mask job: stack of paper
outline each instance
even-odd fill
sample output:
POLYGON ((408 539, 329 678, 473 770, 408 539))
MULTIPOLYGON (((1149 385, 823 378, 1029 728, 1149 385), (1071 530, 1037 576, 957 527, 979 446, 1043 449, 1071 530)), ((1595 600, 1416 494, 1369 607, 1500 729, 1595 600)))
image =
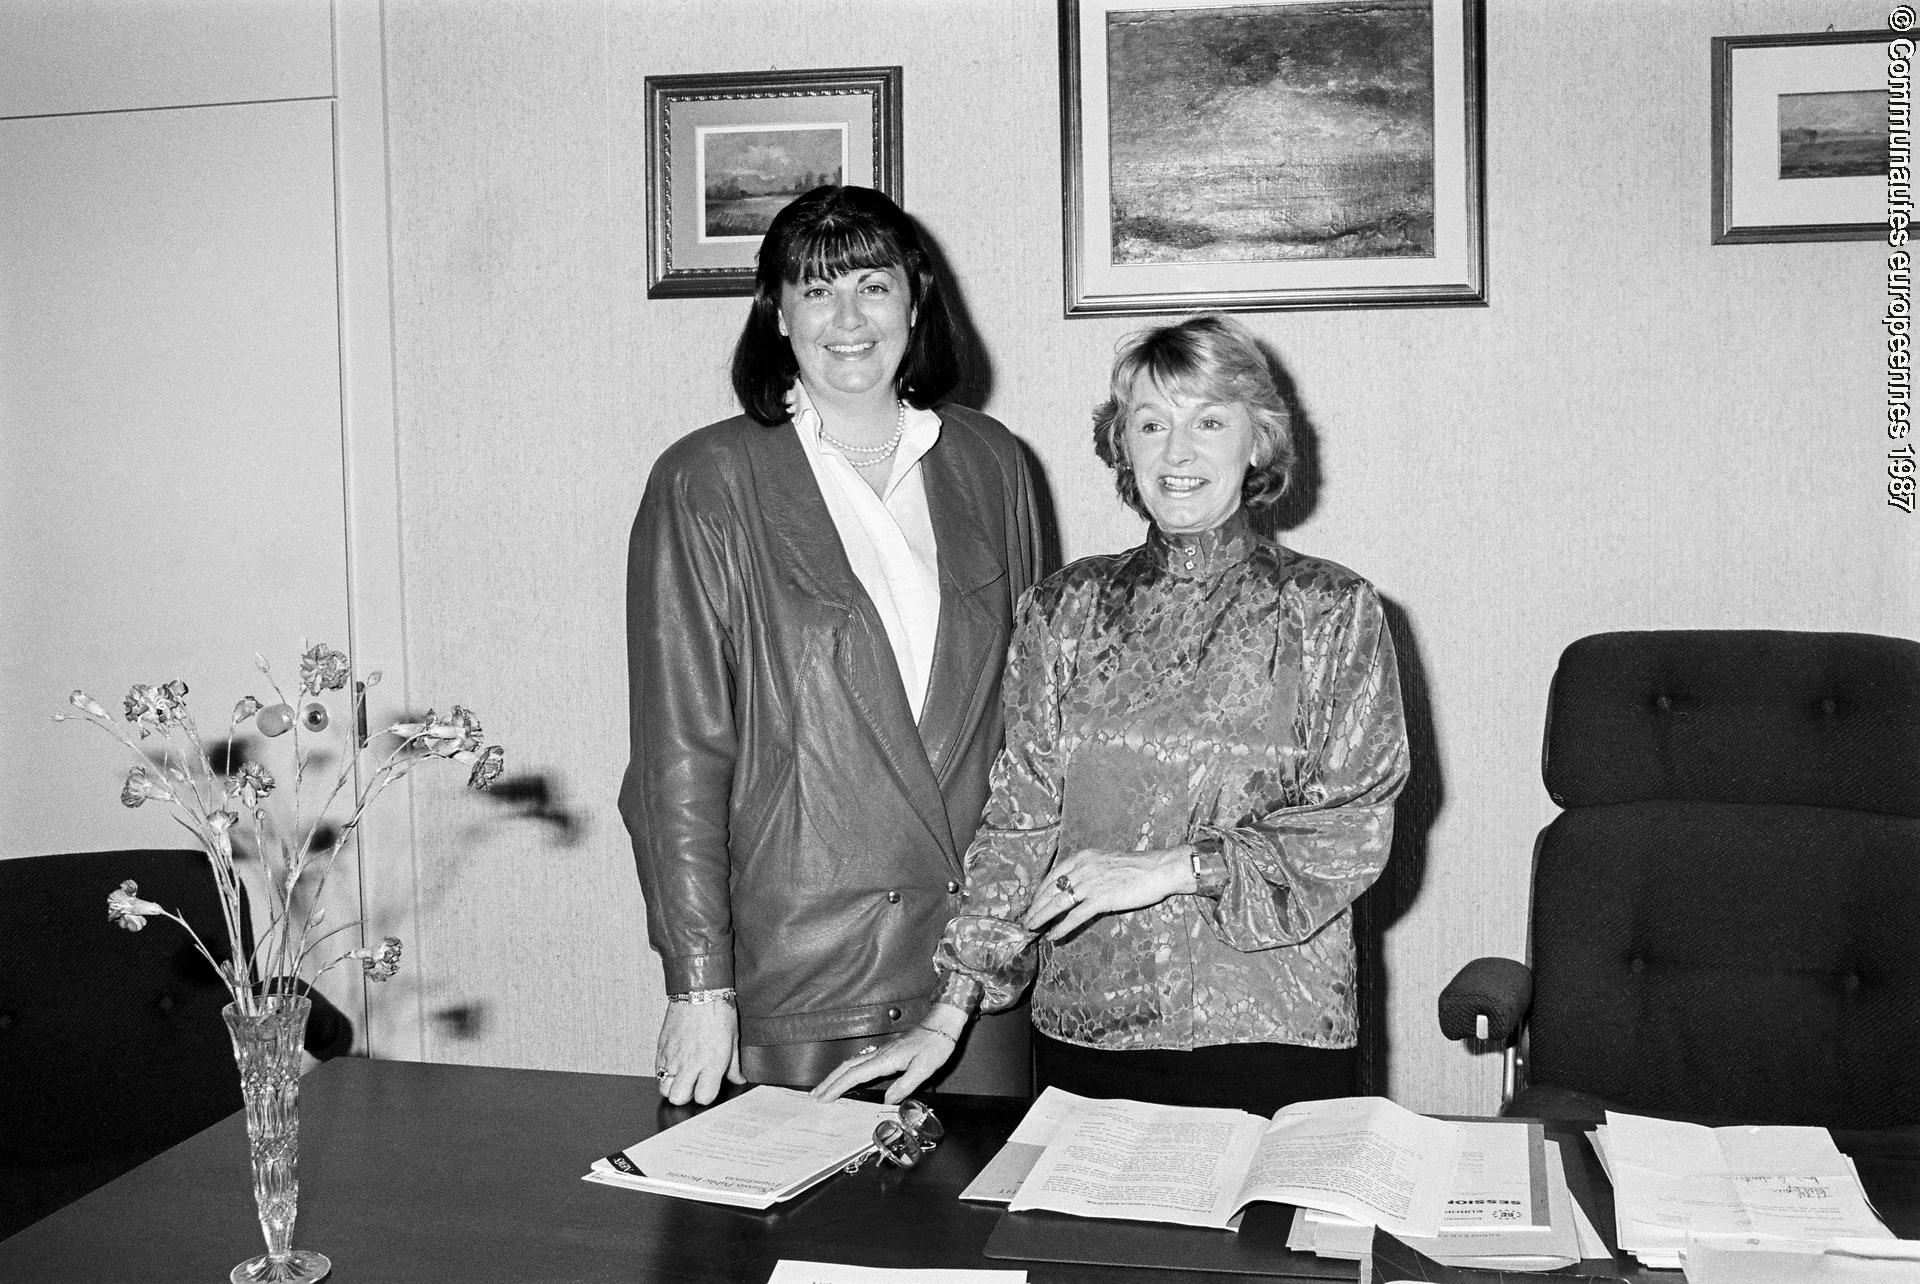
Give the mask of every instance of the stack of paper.
POLYGON ((1824 1128, 1777 1126, 1740 1126, 1713 1128, 1609 1112, 1606 1125, 1591 1136, 1613 1183, 1619 1245, 1649 1267, 1678 1269, 1690 1239, 1718 1236, 1759 1248, 1830 1243, 1841 1238, 1892 1239, 1891 1233, 1872 1211, 1855 1170, 1824 1128))
POLYGON ((1696 1238, 1690 1241, 1683 1256, 1687 1284, 1913 1284, 1920 1276, 1920 1241, 1841 1239, 1829 1245, 1796 1245, 1773 1240, 1765 1244, 1696 1238))
POLYGON ((616 1154, 594 1161, 583 1180, 738 1207, 765 1209, 815 1185, 870 1149, 875 1125, 898 1114, 895 1107, 846 1099, 824 1103, 793 1089, 758 1086, 616 1154))
MULTIPOLYGON (((1605 1246, 1572 1197, 1558 1143, 1544 1138, 1540 1126, 1513 1121, 1479 1121, 1461 1124, 1465 1144, 1439 1235, 1397 1237, 1428 1258, 1446 1265, 1494 1268, 1511 1271, 1543 1271, 1574 1265, 1583 1258, 1606 1256, 1605 1246)), ((1287 1247, 1328 1257, 1360 1261, 1370 1252, 1376 1228, 1368 1222, 1299 1209, 1289 1234, 1287 1247)))

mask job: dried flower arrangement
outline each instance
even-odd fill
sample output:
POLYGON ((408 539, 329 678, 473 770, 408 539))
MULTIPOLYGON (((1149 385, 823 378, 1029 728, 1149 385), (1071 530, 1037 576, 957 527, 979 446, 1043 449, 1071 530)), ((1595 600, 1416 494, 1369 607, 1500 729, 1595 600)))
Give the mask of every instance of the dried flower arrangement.
POLYGON ((117 738, 141 761, 127 773, 120 800, 130 809, 151 801, 165 804, 205 851, 217 886, 231 952, 228 962, 219 963, 184 917, 140 896, 136 883, 126 880, 107 895, 110 921, 128 930, 141 930, 149 917, 169 917, 184 928, 227 986, 237 1009, 252 1014, 266 995, 302 992, 313 979, 352 958, 373 981, 395 976, 403 946, 397 937, 346 949, 308 975, 310 957, 321 942, 360 925, 359 919, 326 930, 322 894, 337 859, 378 794, 426 762, 452 761, 469 766, 468 786, 485 790, 504 772, 504 749, 486 744, 476 715, 457 705, 443 717, 432 712, 367 736, 364 726, 365 691, 380 679, 377 672, 355 683, 347 654, 319 643, 301 655, 299 687, 289 699, 262 657, 254 658, 275 699, 268 703, 250 695, 236 703, 224 743, 209 746, 192 718, 184 681, 134 686, 125 698, 124 726, 86 692, 74 690, 69 701, 79 715, 56 714, 56 721, 85 720, 117 738), (271 916, 257 940, 244 939, 241 884, 235 861, 236 830, 262 863, 271 916), (247 743, 238 739, 249 724, 266 743, 289 737, 279 776, 260 760, 232 761, 247 743), (346 746, 333 762, 333 745, 346 746), (307 805, 317 788, 318 806, 307 805))

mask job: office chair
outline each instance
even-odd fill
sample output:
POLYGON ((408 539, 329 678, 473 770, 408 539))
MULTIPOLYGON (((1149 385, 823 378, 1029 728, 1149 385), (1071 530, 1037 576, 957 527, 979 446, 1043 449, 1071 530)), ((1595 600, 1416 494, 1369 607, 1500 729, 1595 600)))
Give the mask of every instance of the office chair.
POLYGON ((1443 1034, 1502 1046, 1508 1053, 1505 1114, 1597 1121, 1610 1109, 1699 1120, 1878 1128, 1920 1124, 1920 642, 1871 635, 1766 631, 1672 631, 1598 634, 1564 651, 1549 694, 1543 772, 1549 795, 1564 809, 1536 840, 1530 919, 1530 963, 1484 958, 1468 964, 1438 998, 1443 1034))
MULTIPOLYGON (((237 1069, 221 1011, 229 993, 177 924, 156 919, 137 933, 110 925, 105 900, 124 878, 138 882, 141 895, 182 913, 217 959, 228 957, 226 934, 206 856, 195 849, 62 854, 0 860, 0 1240, 241 1108, 237 1069)), ((309 1052, 323 1058, 349 1050, 354 1032, 345 1016, 316 993, 306 1039, 309 1052)))

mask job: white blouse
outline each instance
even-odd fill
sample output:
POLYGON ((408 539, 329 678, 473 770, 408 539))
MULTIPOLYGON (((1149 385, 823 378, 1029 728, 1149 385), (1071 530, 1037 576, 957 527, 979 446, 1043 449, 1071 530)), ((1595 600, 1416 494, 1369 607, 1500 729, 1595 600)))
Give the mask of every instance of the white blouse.
POLYGON ((929 684, 940 606, 937 549, 924 489, 921 459, 938 439, 942 423, 934 412, 906 407, 902 438, 894 454, 889 478, 878 495, 843 453, 821 436, 822 419, 797 380, 788 396, 793 423, 853 571, 873 603, 886 632, 913 715, 919 718, 929 684))

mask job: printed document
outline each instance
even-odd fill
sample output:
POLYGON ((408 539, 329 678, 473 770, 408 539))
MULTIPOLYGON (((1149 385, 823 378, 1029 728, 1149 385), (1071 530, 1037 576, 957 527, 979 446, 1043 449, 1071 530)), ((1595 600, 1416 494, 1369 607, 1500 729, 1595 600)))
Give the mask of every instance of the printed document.
POLYGON ((1597 1138, 1613 1185, 1620 1246, 1651 1266, 1677 1266, 1689 1236, 1724 1235, 1764 1241, 1828 1241, 1843 1237, 1892 1238, 1870 1206, 1853 1167, 1822 1127, 1738 1126, 1714 1128, 1611 1112, 1597 1138))
POLYGON ((739 1207, 767 1208, 821 1181, 871 1148, 874 1127, 883 1119, 898 1116, 896 1107, 844 1098, 833 1102, 817 1101, 803 1091, 762 1085, 698 1114, 616 1154, 594 1161, 584 1180, 739 1207))
MULTIPOLYGON (((1512 1221, 1503 1226, 1456 1228, 1444 1222, 1439 1236, 1400 1235, 1401 1242, 1442 1264, 1519 1271, 1543 1271, 1574 1265, 1585 1256, 1580 1236, 1579 1215, 1569 1187, 1558 1141, 1540 1138, 1539 1124, 1477 1122, 1464 1125, 1469 1131, 1495 1129, 1538 1140, 1545 1157, 1543 1185, 1550 1210, 1540 1226, 1524 1226, 1512 1221)), ((1327 1213, 1298 1209, 1289 1233, 1287 1247, 1325 1257, 1362 1260, 1370 1253, 1375 1230, 1371 1224, 1327 1213)), ((1596 1234, 1593 1256, 1607 1255, 1596 1234)), ((1463 1154, 1462 1169, 1470 1167, 1463 1154)))
POLYGON ((1443 1230, 1537 1228, 1549 1226, 1548 1168, 1543 1126, 1537 1123, 1500 1120, 1457 1121, 1462 1146, 1442 1218, 1443 1230))
POLYGON ((1268 1201, 1333 1212, 1409 1234, 1438 1235, 1462 1145, 1458 1125, 1416 1115, 1381 1097, 1302 1102, 1282 1109, 1269 1121, 1242 1111, 1162 1106, 1124 1100, 1084 1100, 1068 1112, 1009 1205, 1011 1210, 1044 1209, 1084 1216, 1229 1229, 1248 1203, 1268 1201))

